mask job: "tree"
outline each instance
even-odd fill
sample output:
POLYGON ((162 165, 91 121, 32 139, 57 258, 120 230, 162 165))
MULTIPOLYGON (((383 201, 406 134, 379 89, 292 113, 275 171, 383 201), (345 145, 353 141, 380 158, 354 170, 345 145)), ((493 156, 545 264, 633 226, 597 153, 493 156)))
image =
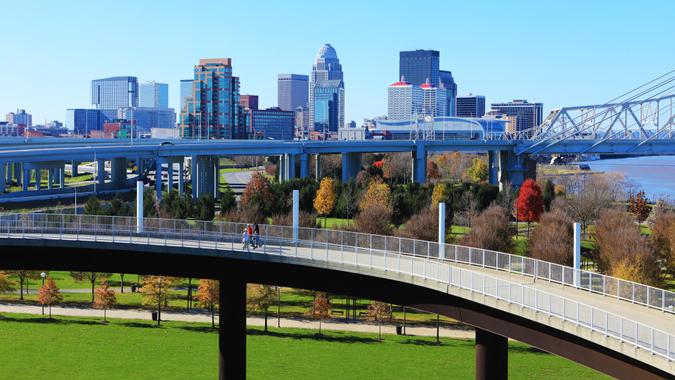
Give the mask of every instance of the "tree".
POLYGON ((273 196, 270 183, 268 179, 260 173, 256 172, 252 176, 243 193, 242 194, 240 202, 242 207, 254 209, 258 214, 265 215, 268 210, 267 206, 273 202, 273 196))
POLYGON ((230 184, 225 184, 224 189, 223 189, 219 199, 219 204, 221 213, 224 213, 235 208, 236 206, 236 196, 234 192, 229 185, 230 184))
POLYGON ((308 313, 310 317, 314 318, 319 320, 319 335, 322 335, 322 331, 321 328, 322 324, 322 320, 330 317, 331 307, 330 302, 325 293, 317 293, 317 294, 308 313))
POLYGON ((29 279, 36 279, 40 277, 40 272, 38 271, 16 270, 12 270, 14 271, 9 271, 9 273, 14 275, 18 278, 20 287, 20 300, 24 300, 24 286, 29 279))
POLYGON ((63 300, 63 296, 61 294, 59 289, 56 285, 55 282, 51 276, 48 276, 45 285, 40 288, 39 293, 39 298, 38 300, 41 305, 47 305, 49 308, 49 319, 52 319, 51 308, 52 305, 57 304, 63 300))
POLYGON ((362 195, 359 204, 359 209, 363 210, 371 206, 376 205, 384 207, 390 207, 391 195, 390 187, 385 183, 380 180, 372 180, 368 185, 366 192, 362 195))
POLYGON ((13 281, 10 280, 6 272, 0 271, 0 293, 9 292, 14 290, 13 284, 14 285, 13 281))
POLYGON ((143 295, 143 303, 147 305, 156 305, 158 314, 157 319, 157 324, 159 327, 161 320, 161 315, 162 305, 167 302, 170 297, 170 290, 173 282, 171 278, 163 276, 146 276, 143 280, 143 285, 140 291, 143 295))
POLYGON ((391 317, 391 308, 390 304, 377 301, 373 301, 368 307, 367 319, 372 322, 378 322, 378 336, 379 340, 382 340, 381 331, 381 325, 383 321, 388 321, 391 317))
POLYGON ((320 183, 319 189, 316 194, 314 201, 314 208, 319 216, 324 216, 324 227, 326 224, 326 219, 329 214, 333 211, 335 205, 336 199, 335 189, 336 183, 331 177, 324 177, 320 183))
POLYGON ((650 213, 651 209, 649 205, 644 191, 640 191, 635 194, 631 193, 629 196, 628 207, 628 211, 634 215, 639 223, 644 222, 648 217, 650 213))
POLYGON ((98 198, 94 197, 89 197, 86 202, 84 206, 84 214, 87 215, 102 215, 103 213, 103 209, 100 202, 98 198))
POLYGON ((195 207, 196 207, 196 219, 204 221, 212 221, 215 216, 215 201, 212 195, 208 194, 205 194, 200 196, 197 200, 195 207))
POLYGON ((559 264, 569 266, 573 264, 572 250, 573 242, 573 221, 566 215, 558 210, 553 210, 543 214, 538 225, 534 230, 531 238, 528 243, 530 256, 534 258, 559 264))
POLYGON ((197 298, 201 305, 206 306, 209 310, 211 314, 212 323, 212 327, 215 328, 215 306, 219 304, 220 300, 220 286, 218 281, 214 280, 204 279, 200 279, 198 289, 197 298))
POLYGON ((627 280, 655 286, 659 280, 659 266, 655 257, 654 251, 647 238, 641 236, 639 227, 635 222, 631 214, 619 209, 607 209, 602 212, 596 224, 595 237, 597 256, 597 263, 601 272, 627 280))
POLYGON ((675 274, 675 213, 656 210, 652 213, 657 214, 651 224, 652 232, 650 236, 650 241, 656 256, 664 269, 671 274, 675 274))
POLYGON ((509 213, 504 208, 494 205, 489 207, 473 220, 469 233, 464 236, 461 241, 462 245, 496 251, 505 252, 511 252, 513 248, 513 232, 510 223, 509 213))
POLYGON ((615 175, 603 174, 593 174, 595 175, 573 177, 574 181, 564 184, 567 196, 561 198, 565 208, 573 220, 581 222, 584 232, 588 224, 596 220, 602 211, 611 207, 614 202, 621 196, 622 192, 623 182, 621 177, 615 175))
POLYGON ((95 296, 94 307, 98 309, 102 309, 104 312, 104 322, 107 322, 107 310, 112 308, 116 303, 116 296, 114 290, 110 288, 108 282, 104 281, 101 287, 96 289, 95 296))
MULTIPOLYGON (((448 185, 444 183, 440 183, 435 185, 432 194, 431 202, 433 207, 437 207, 438 204, 442 202, 449 203, 451 200, 451 193, 448 185)), ((450 209, 452 206, 450 203, 450 209)))
POLYGON ((550 207, 551 203, 555 198, 556 194, 555 193, 555 187, 553 183, 550 179, 547 179, 544 185, 544 187, 542 195, 544 204, 544 208, 546 212, 550 211, 550 207))
POLYGON ((276 301, 276 291, 274 287, 267 285, 253 284, 249 284, 247 301, 248 305, 252 310, 264 312, 264 331, 268 333, 268 309, 276 301))
POLYGON ((427 159, 427 178, 431 181, 438 180, 442 178, 438 165, 433 160, 429 159, 428 161, 427 159))
POLYGON ((393 182, 406 183, 411 176, 412 167, 409 153, 390 153, 385 155, 382 167, 383 177, 393 182))
POLYGON ((89 281, 91 285, 91 302, 94 303, 95 301, 95 287, 98 282, 106 279, 112 275, 111 273, 91 272, 70 272, 71 277, 77 281, 89 281))
POLYGON ((374 204, 364 209, 356 216, 355 221, 356 228, 358 232, 382 235, 390 235, 392 228, 391 224, 392 212, 391 207, 374 204))
POLYGON ((471 181, 477 183, 485 182, 488 178, 488 167, 486 161, 482 158, 476 157, 472 159, 472 164, 465 173, 465 177, 471 181))
POLYGON ((358 191, 356 183, 352 180, 348 182, 343 184, 341 191, 336 204, 336 214, 340 217, 351 219, 353 215, 357 208, 358 200, 358 191))
MULTIPOLYGON (((409 221, 400 229, 397 231, 397 235, 408 238, 431 241, 435 242, 438 238, 438 207, 427 207, 411 217, 409 221)), ((446 213, 446 223, 448 218, 446 213)))
POLYGON ((539 221, 540 215, 542 214, 544 203, 540 187, 533 179, 526 179, 521 186, 517 200, 516 208, 517 212, 517 220, 527 222, 528 228, 528 237, 529 235, 529 223, 539 221))

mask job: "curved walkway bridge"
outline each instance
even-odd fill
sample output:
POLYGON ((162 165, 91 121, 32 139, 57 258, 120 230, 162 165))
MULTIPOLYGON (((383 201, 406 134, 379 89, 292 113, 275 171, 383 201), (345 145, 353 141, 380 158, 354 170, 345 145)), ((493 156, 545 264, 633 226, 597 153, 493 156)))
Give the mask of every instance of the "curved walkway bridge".
POLYGON ((447 316, 476 327, 476 377, 483 379, 507 378, 507 338, 518 340, 619 378, 634 379, 675 378, 675 293, 564 266, 503 253, 448 244, 331 230, 261 225, 262 248, 245 251, 240 244, 243 224, 161 219, 146 219, 139 229, 135 218, 46 214, 12 214, 0 216, 0 269, 51 269, 120 272, 219 279, 221 284, 221 317, 219 341, 219 378, 244 378, 246 369, 245 303, 247 282, 313 289, 385 301, 447 316))

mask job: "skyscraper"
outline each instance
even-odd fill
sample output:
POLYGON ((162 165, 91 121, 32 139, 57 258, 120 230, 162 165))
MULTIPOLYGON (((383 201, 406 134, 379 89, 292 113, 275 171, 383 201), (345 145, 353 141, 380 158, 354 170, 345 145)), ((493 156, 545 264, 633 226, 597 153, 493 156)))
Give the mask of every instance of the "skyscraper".
POLYGON ((479 118, 485 115, 485 97, 480 95, 474 95, 470 94, 467 96, 463 96, 457 97, 457 116, 462 117, 472 117, 479 118))
POLYGON ((187 99, 191 97, 192 95, 192 79, 187 79, 185 80, 180 80, 180 110, 178 111, 183 111, 185 106, 187 103, 187 99))
POLYGON ((239 78, 232 75, 232 69, 231 58, 216 58, 214 59, 200 59, 199 64, 194 67, 194 74, 191 99, 188 99, 185 109, 181 111, 181 130, 184 138, 208 138, 223 139, 244 138, 248 137, 241 107, 239 103, 239 78))
POLYGON ((388 118, 391 120, 410 120, 414 117, 421 116, 422 112, 423 92, 419 85, 417 86, 403 80, 403 77, 402 80, 391 84, 388 89, 388 118))
POLYGON ((310 80, 309 93, 309 125, 313 130, 323 132, 337 132, 338 128, 344 125, 345 114, 344 113, 344 98, 345 94, 344 87, 343 74, 341 66, 335 50, 330 44, 324 44, 317 53, 316 60, 313 68, 310 80))
POLYGON ((447 112, 447 116, 455 116, 456 112, 457 86, 452 75, 452 71, 439 70, 439 78, 440 84, 447 91, 446 98, 447 103, 446 108, 447 112))
POLYGON ((307 75, 291 74, 278 74, 278 107, 285 111, 293 111, 299 107, 307 107, 308 99, 308 84, 309 78, 307 75))
POLYGON ((399 54, 399 78, 403 77, 409 83, 420 86, 428 81, 433 85, 439 85, 439 52, 434 50, 416 50, 412 51, 401 51, 399 54))
POLYGON ((516 99, 511 102, 505 103, 492 103, 491 108, 500 112, 508 116, 516 116, 516 130, 520 131, 532 128, 538 126, 542 123, 543 103, 530 103, 526 100, 522 99, 516 99))
POLYGON ((92 80, 91 85, 91 104, 97 109, 113 110, 122 107, 138 107, 138 84, 137 77, 127 76, 114 77, 92 80))
POLYGON ((162 83, 158 83, 154 81, 139 84, 139 107, 158 108, 168 108, 168 84, 162 83))

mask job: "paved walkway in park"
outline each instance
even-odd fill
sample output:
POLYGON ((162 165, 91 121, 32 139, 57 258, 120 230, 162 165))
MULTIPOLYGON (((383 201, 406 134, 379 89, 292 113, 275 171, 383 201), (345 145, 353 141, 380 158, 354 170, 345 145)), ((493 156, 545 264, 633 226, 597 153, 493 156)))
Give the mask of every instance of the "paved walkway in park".
MULTIPOLYGON (((378 325, 360 322, 355 323, 336 320, 327 320, 322 323, 322 330, 330 330, 374 333, 378 333, 378 325)), ((167 321, 196 322, 211 323, 211 314, 196 312, 192 313, 162 312, 162 320, 167 321)), ((51 311, 53 316, 69 316, 102 318, 103 312, 97 309, 62 307, 54 306, 51 311)), ((151 320, 151 312, 147 310, 133 309, 122 310, 115 309, 106 311, 108 318, 143 320, 151 320)), ((0 303, 0 313, 41 314, 42 306, 35 306, 6 303, 0 303)), ((278 322, 282 328, 295 328, 318 329, 320 323, 314 320, 281 318, 278 322)), ((474 331, 470 329, 460 329, 440 328, 440 336, 445 338, 474 339, 474 331)), ((406 335, 415 336, 436 336, 436 328, 430 327, 406 326, 406 335)), ((264 319, 260 317, 247 317, 248 326, 264 326, 264 319)), ((389 334, 395 334, 395 324, 382 324, 382 333, 389 334)), ((267 324, 272 328, 277 327, 278 321, 276 317, 270 317, 267 324)), ((216 324, 219 319, 216 315, 216 324)))

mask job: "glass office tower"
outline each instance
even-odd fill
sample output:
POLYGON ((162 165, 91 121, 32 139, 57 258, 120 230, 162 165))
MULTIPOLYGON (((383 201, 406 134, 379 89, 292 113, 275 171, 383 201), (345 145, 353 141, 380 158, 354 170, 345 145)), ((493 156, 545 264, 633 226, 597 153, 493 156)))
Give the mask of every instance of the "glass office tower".
POLYGON ((278 74, 278 107, 285 111, 293 111, 299 107, 307 107, 308 97, 308 90, 309 78, 307 75, 291 74, 278 74))
POLYGON ((439 85, 439 52, 434 50, 416 50, 412 51, 401 51, 399 55, 399 77, 407 82, 417 86, 424 84, 428 81, 433 85, 439 85))
POLYGON ((114 77, 92 80, 91 85, 91 103, 96 109, 113 110, 122 107, 138 107, 138 84, 137 77, 127 76, 114 77))
POLYGON ((154 108, 168 108, 168 84, 162 83, 158 83, 154 81, 139 84, 139 107, 154 108))
POLYGON ((330 44, 325 44, 319 50, 316 57, 316 63, 314 64, 310 80, 309 93, 309 125, 313 130, 322 132, 337 131, 339 127, 344 125, 345 116, 344 111, 344 95, 345 97, 343 74, 341 66, 335 50, 330 44))

